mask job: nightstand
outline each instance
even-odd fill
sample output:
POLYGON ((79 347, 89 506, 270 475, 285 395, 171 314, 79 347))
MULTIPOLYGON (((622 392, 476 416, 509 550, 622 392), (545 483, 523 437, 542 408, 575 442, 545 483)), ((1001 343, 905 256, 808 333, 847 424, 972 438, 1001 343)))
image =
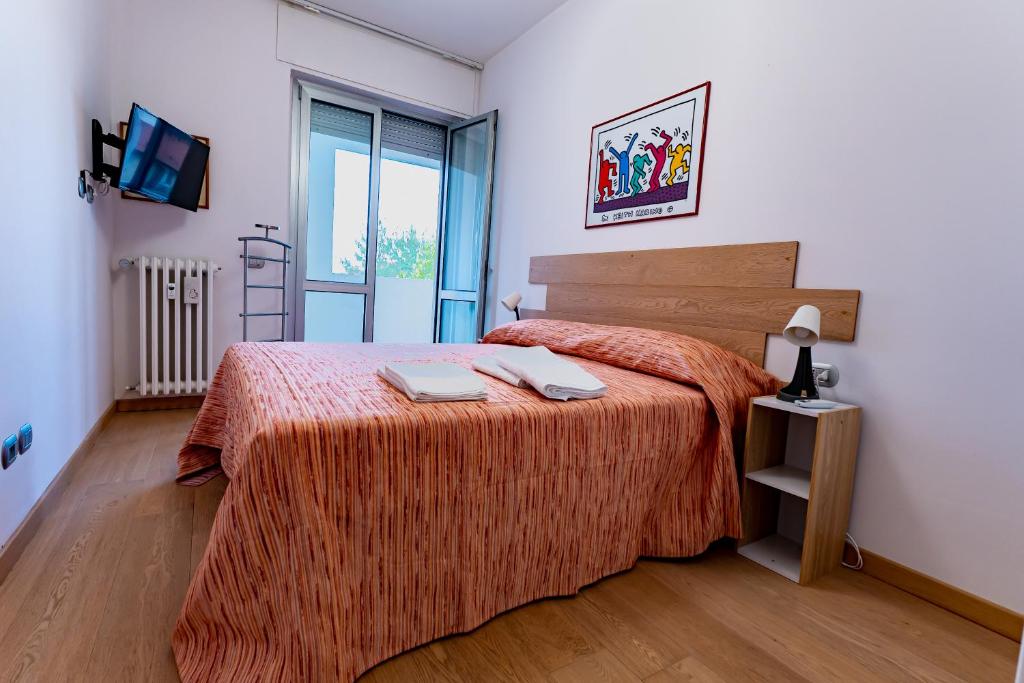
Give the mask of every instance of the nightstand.
POLYGON ((737 549, 740 554, 800 584, 807 584, 840 566, 848 525, 861 415, 860 407, 844 404, 829 410, 809 410, 770 396, 751 399, 745 444, 742 489, 743 536, 737 549))

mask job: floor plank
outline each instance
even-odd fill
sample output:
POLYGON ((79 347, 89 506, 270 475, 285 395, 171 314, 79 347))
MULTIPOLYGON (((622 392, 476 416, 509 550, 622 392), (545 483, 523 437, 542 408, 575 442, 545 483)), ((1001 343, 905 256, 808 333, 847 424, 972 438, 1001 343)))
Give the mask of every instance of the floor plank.
POLYGON ((550 678, 556 683, 596 683, 600 681, 615 682, 626 682, 633 681, 640 683, 639 679, 613 655, 606 650, 598 651, 581 655, 568 665, 553 672, 550 678))
MULTIPOLYGON (((738 633, 735 625, 715 607, 707 609, 688 596, 680 596, 658 582, 648 580, 636 570, 615 577, 612 581, 602 582, 584 592, 583 597, 624 621, 634 630, 653 640, 656 634, 661 634, 664 643, 663 656, 670 661, 676 661, 689 655, 699 654, 709 666, 730 680, 797 681, 810 680, 799 674, 797 664, 789 660, 789 654, 783 647, 765 648, 738 633)), ((685 569, 696 563, 692 561, 675 565, 685 569)), ((734 561, 743 560, 732 555, 734 561)))
POLYGON ((643 683, 726 683, 726 680, 716 674, 696 657, 692 656, 683 659, 645 679, 643 683))
MULTIPOLYGON (((105 636, 97 641, 92 651, 85 679, 94 681, 125 680, 154 681, 177 680, 176 668, 169 643, 175 621, 191 576, 191 557, 193 509, 193 490, 173 484, 174 471, 160 465, 150 470, 160 473, 162 484, 146 490, 140 498, 133 514, 124 552, 113 578, 115 589, 109 597, 100 631, 105 636)), ((174 462, 180 440, 157 437, 155 453, 161 461, 174 462)))
MULTIPOLYGON (((1018 644, 944 610, 854 571, 840 570, 808 587, 798 586, 728 551, 718 549, 691 561, 642 560, 636 568, 584 588, 577 596, 539 601, 501 615, 468 634, 448 637, 399 655, 367 672, 360 683, 512 681, 644 681, 648 683, 747 681, 1012 681, 1018 644)), ((222 476, 197 489, 174 484, 175 455, 196 413, 180 411, 116 414, 77 467, 54 512, 43 521, 0 590, 0 681, 174 681, 178 679, 168 643, 190 578, 202 558, 218 505, 228 483, 222 476)))
POLYGON ((34 579, 26 595, 5 595, 0 599, 5 611, 19 602, 15 616, 0 643, 0 657, 4 680, 68 680, 87 662, 90 649, 98 634, 104 608, 111 589, 109 578, 99 572, 98 568, 116 566, 124 547, 128 526, 128 511, 132 503, 132 495, 119 492, 120 487, 100 483, 80 500, 78 514, 66 516, 64 530, 40 564, 25 569, 20 559, 12 573, 26 569, 34 579))

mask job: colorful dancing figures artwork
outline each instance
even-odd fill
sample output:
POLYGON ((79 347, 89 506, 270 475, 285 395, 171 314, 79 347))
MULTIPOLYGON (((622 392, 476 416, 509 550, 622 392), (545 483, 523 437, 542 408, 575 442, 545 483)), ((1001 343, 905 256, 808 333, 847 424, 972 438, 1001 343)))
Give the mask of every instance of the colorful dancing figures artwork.
POLYGON ((592 131, 590 173, 586 228, 697 214, 699 205, 700 177, 710 84, 709 82, 594 127, 592 131))

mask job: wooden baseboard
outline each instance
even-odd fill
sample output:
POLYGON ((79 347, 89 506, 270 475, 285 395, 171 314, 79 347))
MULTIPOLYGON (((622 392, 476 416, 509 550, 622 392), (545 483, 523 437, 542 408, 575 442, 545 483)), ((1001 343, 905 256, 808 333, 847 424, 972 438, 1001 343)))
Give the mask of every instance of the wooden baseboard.
POLYGON ((3 583, 48 514, 53 511, 70 482, 82 455, 92 448, 96 440, 115 412, 115 404, 111 403, 97 420, 79 445, 30 510, 22 522, 0 550, 0 584, 3 583))
MULTIPOLYGON (((961 616, 1020 643, 1024 626, 1024 615, 987 600, 862 548, 861 552, 864 564, 862 572, 961 616)), ((851 564, 855 558, 852 547, 846 545, 846 561, 851 564)))
POLYGON ((116 412, 156 411, 161 410, 189 409, 201 407, 206 395, 187 395, 185 396, 167 396, 123 398, 116 401, 116 412))

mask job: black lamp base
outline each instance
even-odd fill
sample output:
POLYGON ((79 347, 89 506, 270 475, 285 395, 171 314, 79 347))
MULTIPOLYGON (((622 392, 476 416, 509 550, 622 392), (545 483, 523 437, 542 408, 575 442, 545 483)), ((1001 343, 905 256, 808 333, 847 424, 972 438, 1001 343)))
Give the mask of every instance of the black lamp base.
POLYGON ((811 352, 809 347, 800 347, 797 365, 791 383, 778 392, 777 399, 790 402, 807 399, 818 399, 819 395, 813 378, 811 352))

